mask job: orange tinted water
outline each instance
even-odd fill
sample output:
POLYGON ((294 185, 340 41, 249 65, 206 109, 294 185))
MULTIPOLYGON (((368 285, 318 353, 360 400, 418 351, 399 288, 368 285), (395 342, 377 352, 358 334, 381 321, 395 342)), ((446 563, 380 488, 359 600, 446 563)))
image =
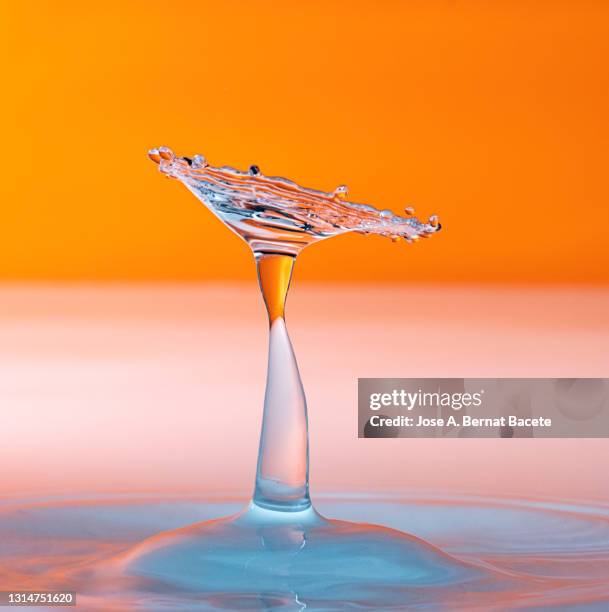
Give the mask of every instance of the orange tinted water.
POLYGON ((297 254, 305 247, 319 240, 351 231, 367 234, 377 234, 388 237, 395 241, 403 240, 411 242, 439 231, 440 226, 437 215, 431 215, 426 223, 412 216, 413 210, 407 206, 404 217, 387 210, 379 210, 371 206, 347 201, 348 188, 341 184, 332 192, 325 192, 300 186, 286 178, 265 176, 257 166, 251 166, 247 173, 226 166, 219 168, 211 167, 202 156, 178 157, 166 146, 149 151, 149 156, 159 167, 163 173, 180 181, 222 221, 249 244, 254 252, 297 254))

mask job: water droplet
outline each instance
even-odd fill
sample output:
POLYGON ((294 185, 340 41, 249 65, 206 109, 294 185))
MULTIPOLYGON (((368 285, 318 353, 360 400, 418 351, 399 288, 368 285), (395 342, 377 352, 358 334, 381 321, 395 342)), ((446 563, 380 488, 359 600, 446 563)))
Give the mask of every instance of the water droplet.
POLYGON ((150 149, 148 152, 148 157, 157 164, 160 163, 161 157, 160 157, 158 149, 154 148, 155 149, 150 149))
POLYGON ((196 154, 193 158, 192 160, 191 167, 197 169, 206 167, 208 165, 207 161, 204 156, 200 155, 201 154, 196 154))
POLYGON ((260 174, 260 168, 256 165, 251 165, 249 168, 248 172, 251 176, 255 176, 260 174))
POLYGON ((429 217, 429 224, 434 227, 437 227, 439 223, 439 219, 438 215, 434 214, 429 217))
POLYGON ((158 150, 160 157, 166 160, 172 160, 176 157, 175 156, 173 152, 170 148, 166 147, 160 147, 158 150))
POLYGON ((333 192, 333 197, 342 199, 346 198, 346 197, 348 193, 348 187, 345 185, 339 185, 333 192))
POLYGON ((380 212, 380 216, 385 219, 387 219, 393 217, 393 213, 391 210, 385 209, 380 212))
POLYGON ((404 212, 408 215, 410 216, 415 214, 415 208, 411 206, 407 206, 409 207, 404 208, 404 212))

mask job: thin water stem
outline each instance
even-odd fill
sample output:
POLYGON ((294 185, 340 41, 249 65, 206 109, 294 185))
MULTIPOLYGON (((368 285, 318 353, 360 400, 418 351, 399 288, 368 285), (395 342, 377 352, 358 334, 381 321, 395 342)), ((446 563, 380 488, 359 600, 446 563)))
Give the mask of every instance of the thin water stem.
POLYGON ((285 304, 296 256, 278 254, 256 253, 256 259, 259 283, 269 318, 269 347, 267 376, 263 415, 254 494, 253 499, 254 503, 267 509, 283 511, 299 511, 310 507, 308 483, 308 429, 306 400, 293 349, 289 337, 284 317, 285 304))

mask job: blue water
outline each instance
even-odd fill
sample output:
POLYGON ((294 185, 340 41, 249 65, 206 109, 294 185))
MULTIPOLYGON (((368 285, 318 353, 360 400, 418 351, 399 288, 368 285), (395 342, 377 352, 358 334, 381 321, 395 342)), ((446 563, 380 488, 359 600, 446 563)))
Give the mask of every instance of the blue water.
POLYGON ((316 498, 316 509, 325 516, 340 516, 342 521, 326 520, 313 511, 281 513, 282 519, 266 514, 270 511, 243 512, 243 502, 188 498, 105 498, 5 502, 0 513, 0 589, 70 589, 78 592, 79 609, 96 610, 340 610, 344 609, 505 610, 536 607, 546 610, 609 610, 609 505, 474 497, 422 497, 342 495, 316 498))

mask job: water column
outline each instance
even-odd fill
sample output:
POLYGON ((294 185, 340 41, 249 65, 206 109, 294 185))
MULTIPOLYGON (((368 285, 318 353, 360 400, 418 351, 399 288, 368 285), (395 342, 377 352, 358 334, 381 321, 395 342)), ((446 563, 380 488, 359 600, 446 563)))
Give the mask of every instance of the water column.
POLYGON ((253 502, 267 509, 282 511, 299 511, 310 507, 308 480, 308 429, 306 400, 297 364, 288 333, 284 316, 285 303, 295 260, 293 255, 266 253, 255 253, 259 283, 266 307, 269 321, 269 354, 263 417, 253 502))

